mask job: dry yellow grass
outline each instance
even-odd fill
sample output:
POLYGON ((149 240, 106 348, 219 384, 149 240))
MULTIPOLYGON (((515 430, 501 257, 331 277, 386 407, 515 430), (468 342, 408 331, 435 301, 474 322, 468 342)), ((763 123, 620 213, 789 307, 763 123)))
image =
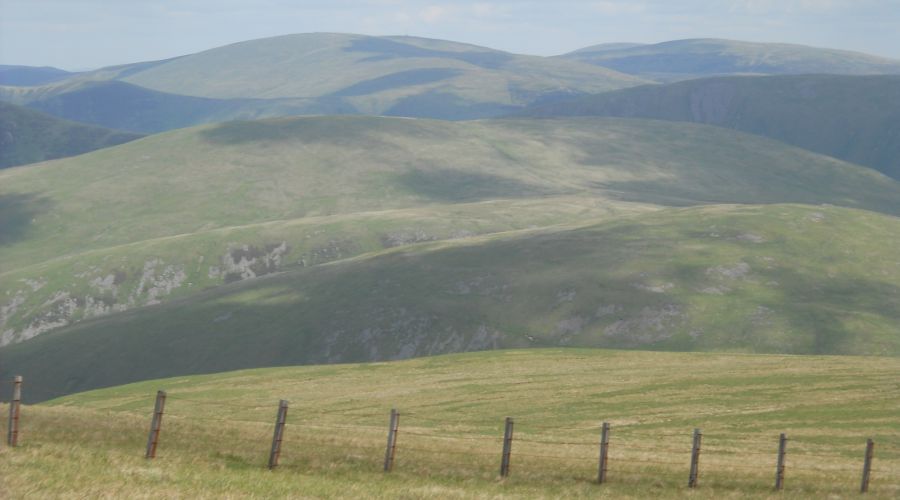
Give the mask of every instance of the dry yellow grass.
POLYGON ((7 496, 80 498, 203 497, 546 498, 599 496, 621 498, 672 497, 723 498, 843 498, 857 495, 866 437, 877 441, 871 492, 873 498, 896 498, 900 493, 899 360, 892 358, 808 357, 562 350, 535 350, 479 353, 376 364, 265 369, 153 381, 75 395, 23 409, 22 445, 16 449, 0 448, 0 472, 7 496), (169 395, 157 460, 142 458, 156 388, 166 389, 169 395), (265 469, 278 400, 291 400, 281 465, 274 473, 265 469), (598 426, 604 420, 613 424, 608 485, 596 485, 598 426), (381 473, 389 408, 399 407, 401 415, 395 471, 381 473), (692 428, 704 429, 699 490, 686 489, 692 428), (503 417, 516 418, 510 478, 498 479, 503 417), (773 492, 775 452, 780 431, 789 435, 785 492, 773 492))

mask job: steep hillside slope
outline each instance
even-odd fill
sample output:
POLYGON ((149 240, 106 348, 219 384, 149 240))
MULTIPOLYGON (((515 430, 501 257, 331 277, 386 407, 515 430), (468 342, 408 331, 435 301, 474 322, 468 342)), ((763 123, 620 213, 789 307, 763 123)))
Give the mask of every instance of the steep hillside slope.
POLYGON ((674 81, 714 75, 737 74, 839 74, 859 75, 880 74, 900 74, 900 61, 854 52, 789 44, 760 43, 715 39, 689 39, 611 50, 602 44, 595 50, 589 47, 559 57, 596 65, 658 81, 674 81))
POLYGON ((136 134, 90 126, 64 120, 42 113, 11 104, 0 102, 0 168, 77 155, 91 151, 128 142, 142 136, 136 134))
POLYGON ((693 80, 664 85, 643 86, 534 107, 524 113, 531 116, 607 116, 647 118, 710 124, 768 137, 806 149, 870 167, 895 178, 900 178, 900 76, 863 76, 803 75, 798 76, 742 77, 724 77, 693 80))
POLYGON ((762 207, 718 206, 662 211, 575 228, 561 228, 417 246, 237 283, 175 302, 95 319, 1 349, 4 376, 20 372, 34 377, 49 395, 144 379, 263 366, 385 360, 463 351, 515 347, 580 346, 639 349, 827 354, 900 355, 900 263, 895 255, 900 241, 900 218, 835 207, 773 205, 762 207))

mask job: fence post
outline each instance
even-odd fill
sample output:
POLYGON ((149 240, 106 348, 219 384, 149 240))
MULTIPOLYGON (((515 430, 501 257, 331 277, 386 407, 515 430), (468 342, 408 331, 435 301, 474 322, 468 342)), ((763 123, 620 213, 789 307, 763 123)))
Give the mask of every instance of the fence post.
POLYGON ((869 485, 874 449, 874 443, 872 439, 867 439, 866 451, 862 476, 860 492, 863 493, 868 493, 869 485))
POLYGON ((702 434, 700 428, 694 428, 691 458, 691 463, 688 487, 691 488, 695 488, 698 486, 699 462, 701 447, 702 434))
POLYGON ((776 473, 775 490, 783 490, 784 486, 785 464, 786 447, 787 441, 786 434, 782 433, 780 435, 776 469, 776 473))
POLYGON ((600 447, 598 479, 598 484, 602 484, 606 482, 608 458, 609 437, 610 429, 610 424, 605 421, 602 425, 600 447))
POLYGON ((9 418, 8 425, 7 442, 10 447, 16 447, 18 443, 20 413, 21 397, 21 385, 23 380, 23 376, 15 376, 13 380, 13 391, 9 409, 9 418))
POLYGON ((288 400, 280 400, 276 420, 272 444, 269 457, 268 468, 271 470, 275 468, 278 464, 280 456, 286 419, 288 408, 288 400))
POLYGON ((159 438, 166 397, 166 392, 161 390, 157 392, 155 405, 145 456, 148 459, 155 458, 157 446, 159 438))
POLYGON ((391 411, 389 423, 389 430, 387 439, 387 443, 383 468, 384 472, 389 472, 392 470, 395 456, 396 442, 399 425, 399 419, 400 415, 398 410, 394 408, 391 411))
POLYGON ((502 477, 508 477, 509 473, 511 449, 513 437, 513 419, 510 417, 506 417, 505 422, 505 426, 503 442, 503 449, 501 462, 500 475, 502 477))

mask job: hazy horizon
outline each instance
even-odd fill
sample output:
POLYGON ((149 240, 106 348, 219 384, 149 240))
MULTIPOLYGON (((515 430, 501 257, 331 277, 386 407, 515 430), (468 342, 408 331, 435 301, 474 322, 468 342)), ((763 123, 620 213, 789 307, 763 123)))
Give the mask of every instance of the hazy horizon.
POLYGON ((595 44, 624 42, 651 43, 693 38, 720 38, 755 42, 788 43, 862 52, 900 60, 900 36, 892 27, 900 24, 900 0, 875 1, 871 0, 749 0, 664 2, 660 0, 616 1, 567 0, 562 2, 377 0, 354 2, 344 0, 291 2, 287 0, 262 0, 251 5, 233 0, 164 0, 152 3, 114 2, 107 0, 0 0, 0 64, 56 67, 68 70, 81 70, 126 63, 171 58, 247 40, 298 33, 333 32, 379 36, 402 35, 458 41, 522 54, 557 55, 595 44))

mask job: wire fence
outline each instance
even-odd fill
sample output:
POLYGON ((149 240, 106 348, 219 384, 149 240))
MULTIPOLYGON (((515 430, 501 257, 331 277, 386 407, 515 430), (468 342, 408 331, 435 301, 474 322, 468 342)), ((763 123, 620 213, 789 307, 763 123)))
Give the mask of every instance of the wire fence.
MULTIPOLYGON (((342 466, 373 470, 397 470, 420 474, 471 477, 520 474, 534 480, 547 478, 627 483, 642 477, 673 482, 686 478, 695 461, 701 481, 749 481, 762 484, 775 481, 779 456, 778 435, 737 436, 732 432, 702 434, 702 446, 693 446, 690 429, 681 432, 656 428, 646 430, 635 424, 622 425, 620 433, 613 422, 605 447, 601 445, 603 424, 570 426, 535 425, 523 419, 508 419, 506 433, 501 418, 494 424, 485 424, 483 418, 451 419, 448 414, 420 409, 409 413, 398 412, 398 422, 389 421, 390 412, 373 410, 372 406, 350 406, 340 409, 290 409, 285 401, 286 417, 276 416, 277 405, 224 400, 190 394, 160 392, 151 420, 147 457, 154 458, 158 446, 161 453, 190 451, 190 444, 166 441, 166 428, 173 433, 221 435, 223 430, 236 429, 234 450, 220 450, 222 458, 254 464, 271 440, 269 467, 289 470, 324 470, 342 466)), ((887 459, 865 459, 863 446, 832 449, 819 438, 801 438, 790 438, 782 458, 784 478, 808 481, 826 480, 849 488, 854 482, 862 492, 875 487, 900 494, 900 445, 894 440, 882 439, 877 448, 887 459)), ((148 418, 152 414, 131 409, 106 409, 106 414, 148 418)), ((14 385, 13 380, 0 380, 0 384, 14 385)))

